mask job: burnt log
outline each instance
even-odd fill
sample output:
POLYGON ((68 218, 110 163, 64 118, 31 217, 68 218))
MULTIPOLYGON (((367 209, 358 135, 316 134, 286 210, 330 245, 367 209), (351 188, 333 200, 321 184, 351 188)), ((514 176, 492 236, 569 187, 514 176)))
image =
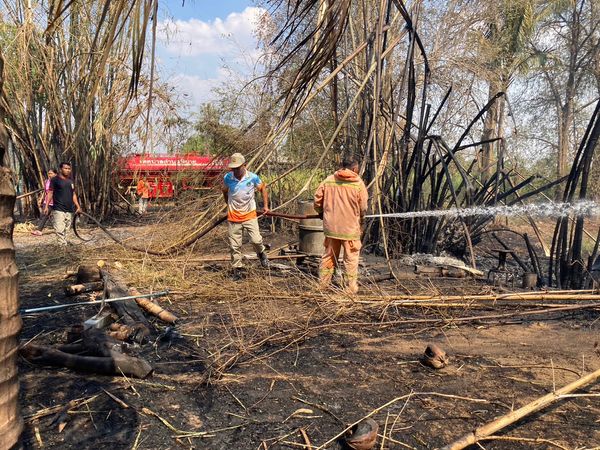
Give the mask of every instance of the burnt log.
MULTIPOLYGON (((126 300, 110 303, 111 308, 116 312, 122 322, 129 326, 133 327, 139 330, 134 341, 141 343, 150 334, 151 326, 136 302, 132 300, 130 301, 126 300)), ((130 295, 124 282, 114 275, 109 273, 105 270, 101 270, 102 277, 104 282, 106 297, 111 298, 125 297, 130 295)))
POLYGON ((82 284, 101 281, 102 279, 99 267, 96 265, 82 265, 78 267, 76 276, 76 280, 78 284, 82 284))
POLYGON ((138 378, 146 378, 153 372, 153 368, 146 360, 117 352, 113 352, 108 356, 84 356, 67 353, 54 348, 30 344, 20 349, 20 354, 31 363, 56 367, 65 367, 76 371, 108 375, 121 375, 132 376, 138 378))
POLYGON ((100 356, 111 356, 116 352, 121 353, 127 350, 126 344, 124 344, 108 335, 102 330, 94 328, 90 328, 83 331, 82 338, 82 342, 87 351, 93 355, 100 356))
POLYGON ((104 286, 103 281, 96 281, 98 282, 85 283, 70 285, 65 287, 65 294, 69 296, 79 295, 79 294, 96 291, 102 291, 104 286))

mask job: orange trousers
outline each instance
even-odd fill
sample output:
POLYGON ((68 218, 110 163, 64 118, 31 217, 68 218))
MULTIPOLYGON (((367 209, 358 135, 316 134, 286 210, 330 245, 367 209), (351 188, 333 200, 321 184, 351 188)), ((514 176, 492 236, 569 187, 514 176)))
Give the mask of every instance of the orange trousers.
POLYGON ((354 294, 358 292, 358 274, 359 256, 361 245, 361 240, 342 240, 326 237, 324 243, 325 251, 321 259, 319 270, 320 286, 324 289, 328 287, 330 283, 336 267, 338 266, 340 252, 343 247, 344 250, 343 259, 345 270, 345 278, 349 292, 354 294))

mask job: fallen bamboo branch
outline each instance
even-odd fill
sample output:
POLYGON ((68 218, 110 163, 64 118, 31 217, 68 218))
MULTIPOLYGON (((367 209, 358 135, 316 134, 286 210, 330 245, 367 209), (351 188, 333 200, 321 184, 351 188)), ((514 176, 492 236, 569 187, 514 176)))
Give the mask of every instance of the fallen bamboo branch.
POLYGON ((116 396, 105 389, 102 389, 107 395, 108 396, 123 408, 126 409, 130 408, 130 406, 122 400, 116 396))
POLYGON ((319 325, 312 327, 309 331, 314 331, 328 328, 345 326, 360 327, 403 325, 430 324, 450 324, 465 323, 485 320, 506 319, 524 316, 537 315, 549 313, 576 311, 591 308, 600 308, 600 303, 592 303, 584 305, 571 305, 567 306, 533 310, 534 311, 520 311, 512 313, 498 314, 479 315, 454 318, 447 318, 443 317, 437 318, 409 319, 405 319, 376 322, 371 321, 367 322, 336 322, 319 325))
POLYGON ((19 200, 30 196, 38 193, 44 190, 44 188, 42 188, 32 191, 16 196, 16 200, 19 200))
POLYGON ((544 444, 544 443, 557 448, 564 450, 569 450, 568 448, 558 443, 548 439, 540 438, 525 438, 521 437, 501 436, 489 436, 480 440, 493 440, 513 442, 522 442, 544 444))
MULTIPOLYGON (((223 255, 224 256, 220 256, 197 258, 188 258, 184 259, 172 258, 162 258, 152 259, 153 262, 187 263, 193 262, 197 262, 201 263, 206 262, 229 262, 232 257, 223 255)), ((269 260, 277 260, 294 259, 306 257, 306 254, 289 254, 287 255, 269 255, 269 260)), ((144 260, 144 258, 121 258, 115 257, 113 258, 107 257, 106 260, 112 260, 124 262, 135 262, 144 260)), ((250 255, 242 257, 248 260, 258 260, 257 255, 250 255)))
POLYGON ((542 409, 560 399, 563 395, 568 394, 578 389, 594 382, 600 378, 600 369, 599 369, 571 383, 556 391, 552 392, 529 403, 518 409, 496 419, 486 424, 463 436, 458 440, 443 447, 442 450, 460 450, 478 442, 480 440, 487 437, 529 415, 542 409))
POLYGON ((30 415, 24 417, 24 420, 28 423, 30 423, 41 418, 43 418, 56 413, 62 410, 70 410, 84 405, 91 402, 97 398, 101 394, 97 394, 87 398, 74 399, 70 401, 65 405, 58 405, 42 409, 37 412, 30 415))
POLYGON ((393 295, 371 296, 360 296, 357 302, 364 301, 368 302, 371 301, 380 303, 387 300, 392 304, 395 302, 411 301, 439 301, 458 302, 481 301, 518 300, 544 301, 545 300, 600 300, 600 294, 596 293, 584 293, 578 294, 576 290, 571 293, 562 293, 540 292, 506 294, 472 295, 456 295, 452 296, 426 295, 393 295))
POLYGON ((303 448, 306 450, 312 450, 313 448, 312 444, 304 428, 300 428, 300 432, 305 442, 305 446, 303 448))

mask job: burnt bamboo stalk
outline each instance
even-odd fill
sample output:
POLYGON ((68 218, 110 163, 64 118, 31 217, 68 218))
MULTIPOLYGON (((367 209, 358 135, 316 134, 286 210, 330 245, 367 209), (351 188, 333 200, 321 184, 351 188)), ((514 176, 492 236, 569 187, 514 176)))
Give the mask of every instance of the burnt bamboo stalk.
POLYGON ((429 133, 432 127, 435 123, 442 109, 445 105, 452 91, 452 86, 450 86, 435 112, 431 120, 427 126, 426 130, 424 134, 425 134, 426 137, 429 133))
MULTIPOLYGON (((583 236, 584 226, 584 216, 579 216, 576 220, 572 248, 572 255, 570 263, 572 269, 570 283, 571 287, 581 288, 583 284, 583 277, 584 263, 582 253, 583 236)), ((600 136, 600 118, 597 118, 588 140, 582 161, 582 168, 581 181, 579 189, 579 199, 582 200, 586 199, 590 171, 592 161, 600 136)))
MULTIPOLYGON (((548 273, 549 273, 548 281, 551 283, 554 276, 558 287, 569 284, 571 266, 568 257, 569 250, 567 236, 568 236, 569 218, 558 218, 553 235, 548 273)), ((572 201, 575 195, 580 174, 587 158, 586 154, 594 151, 594 146, 588 145, 590 140, 597 142, 598 136, 597 137, 600 111, 600 100, 596 106, 575 156, 573 165, 566 182, 563 194, 563 201, 568 202, 572 201)))
POLYGON ((596 382, 600 377, 600 369, 597 370, 557 390, 538 398, 522 407, 496 419, 466 434, 457 440, 443 447, 442 450, 460 450, 476 443, 483 438, 487 437, 511 425, 525 417, 542 409, 560 400, 565 396, 583 387, 596 382))
POLYGON ((592 266, 596 260, 598 254, 600 243, 600 228, 599 228, 597 237, 595 242, 594 247, 589 259, 588 266, 588 271, 591 271, 592 267, 592 266))
POLYGON ((542 274, 538 257, 528 235, 524 232, 523 237, 525 242, 533 269, 536 274, 538 278, 538 286, 541 286, 542 280, 542 274))
MULTIPOLYGON (((461 223, 463 228, 465 241, 468 247, 470 255, 471 266, 476 269, 476 265, 474 252, 470 233, 464 218, 460 217, 459 219, 461 223)), ((443 158, 441 150, 441 146, 436 142, 435 144, 439 151, 443 167, 446 174, 447 185, 450 191, 456 205, 458 205, 458 200, 454 188, 451 175, 448 167, 443 158)))

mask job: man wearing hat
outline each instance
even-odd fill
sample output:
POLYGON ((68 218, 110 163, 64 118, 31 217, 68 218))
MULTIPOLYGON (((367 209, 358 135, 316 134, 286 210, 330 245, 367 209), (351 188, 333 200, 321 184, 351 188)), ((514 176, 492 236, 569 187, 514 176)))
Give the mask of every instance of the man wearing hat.
POLYGON ((261 180, 258 175, 247 170, 244 156, 238 152, 231 156, 228 166, 232 170, 224 176, 223 194, 228 207, 228 234, 233 271, 233 278, 237 280, 241 279, 242 257, 241 249, 243 232, 245 229, 258 256, 262 267, 267 268, 269 264, 258 223, 256 210, 255 191, 262 192, 264 211, 268 211, 268 195, 266 186, 261 180))

